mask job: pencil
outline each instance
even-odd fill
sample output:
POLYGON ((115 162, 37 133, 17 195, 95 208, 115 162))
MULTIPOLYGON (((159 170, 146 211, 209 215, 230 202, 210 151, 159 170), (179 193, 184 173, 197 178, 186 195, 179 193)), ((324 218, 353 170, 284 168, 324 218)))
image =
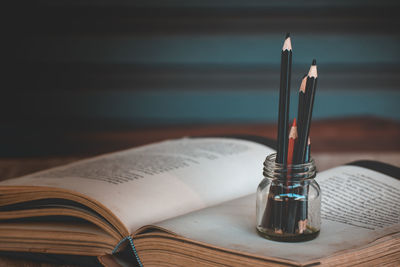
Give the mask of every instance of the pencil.
MULTIPOLYGON (((302 127, 304 119, 304 109, 306 105, 306 88, 307 74, 305 74, 302 79, 299 91, 298 107, 297 120, 297 127, 298 139, 301 139, 300 135, 302 132, 302 127)), ((296 146, 294 150, 293 161, 294 163, 298 163, 298 159, 299 155, 298 146, 296 146)))
POLYGON ((310 152, 311 144, 310 137, 308 137, 307 145, 306 149, 305 162, 309 162, 310 158, 310 152))
POLYGON ((307 76, 306 89, 306 99, 305 103, 306 103, 304 110, 303 119, 304 117, 301 127, 301 133, 299 134, 298 149, 298 156, 295 163, 305 163, 306 148, 309 134, 312 115, 314 101, 317 82, 318 77, 317 70, 316 60, 314 59, 310 68, 309 72, 307 76))
POLYGON ((307 79, 307 74, 305 74, 302 79, 299 91, 298 108, 298 112, 297 121, 300 127, 300 124, 301 126, 303 120, 303 116, 305 104, 306 83, 307 79))
POLYGON ((293 159, 294 153, 295 143, 298 137, 297 128, 296 117, 293 121, 292 127, 291 127, 289 135, 288 147, 288 151, 287 164, 290 165, 293 163, 293 159))
POLYGON ((287 160, 288 138, 288 122, 289 116, 290 94, 291 67, 292 63, 292 50, 291 41, 289 33, 287 33, 282 49, 281 58, 280 83, 279 109, 278 120, 278 145, 276 161, 278 163, 286 164, 287 160))
MULTIPOLYGON (((284 230, 289 233, 295 233, 296 223, 296 218, 298 203, 293 197, 293 185, 291 181, 291 170, 289 166, 288 169, 286 184, 286 191, 287 195, 285 203, 285 217, 284 230)), ((288 153, 287 164, 290 165, 293 163, 294 150, 298 136, 297 131, 296 119, 294 119, 289 135, 288 148, 288 153)))
MULTIPOLYGON (((300 205, 298 207, 298 215, 297 213, 298 220, 296 228, 297 228, 298 233, 302 234, 306 229, 308 212, 308 195, 309 185, 304 182, 302 182, 301 191, 300 189, 299 195, 302 195, 302 201, 300 201, 300 205)), ((310 152, 311 142, 310 137, 308 137, 306 150, 305 161, 305 162, 309 162, 310 158, 310 152)))
MULTIPOLYGON (((294 152, 295 148, 295 144, 297 140, 298 136, 297 131, 296 117, 293 121, 292 127, 291 127, 289 135, 288 148, 288 152, 287 165, 291 165, 293 162, 294 152)), ((288 168, 287 179, 286 183, 287 185, 287 193, 289 193, 290 177, 290 168, 288 168)))

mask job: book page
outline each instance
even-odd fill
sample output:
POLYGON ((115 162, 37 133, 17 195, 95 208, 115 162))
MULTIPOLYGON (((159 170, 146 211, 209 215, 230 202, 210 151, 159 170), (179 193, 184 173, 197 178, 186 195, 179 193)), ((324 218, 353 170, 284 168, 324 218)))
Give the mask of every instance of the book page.
POLYGON ((255 194, 234 200, 158 223, 157 226, 190 239, 208 244, 212 246, 268 258, 278 258, 303 263, 309 263, 341 251, 360 247, 388 234, 400 232, 400 226, 398 200, 392 198, 392 192, 400 196, 400 181, 373 171, 359 167, 343 166, 316 175, 321 185, 322 195, 322 221, 320 234, 316 239, 306 242, 292 243, 271 241, 261 237, 257 234, 255 208, 256 198, 255 194), (333 212, 334 205, 345 205, 344 201, 348 201, 348 209, 338 209, 333 212), (387 208, 381 210, 382 202, 387 203, 387 208), (365 194, 365 184, 369 185, 370 190, 365 194), (378 184, 383 186, 377 188, 372 186, 378 184), (397 209, 391 205, 397 203, 397 209), (348 185, 356 181, 356 185, 348 185), (373 200, 377 200, 376 204, 373 200))
POLYGON ((11 185, 27 185, 55 187, 71 190, 81 193, 100 202, 115 214, 131 232, 144 225, 169 218, 235 198, 246 195, 255 191, 262 176, 263 160, 274 150, 259 144, 245 140, 222 138, 185 138, 183 139, 166 141, 90 159, 30 175, 1 182, 0 186, 11 185))
POLYGON ((368 229, 374 230, 400 223, 400 210, 399 205, 400 185, 400 181, 375 171, 360 167, 354 166, 342 166, 324 172, 319 175, 317 179, 322 191, 322 218, 333 221, 368 229))

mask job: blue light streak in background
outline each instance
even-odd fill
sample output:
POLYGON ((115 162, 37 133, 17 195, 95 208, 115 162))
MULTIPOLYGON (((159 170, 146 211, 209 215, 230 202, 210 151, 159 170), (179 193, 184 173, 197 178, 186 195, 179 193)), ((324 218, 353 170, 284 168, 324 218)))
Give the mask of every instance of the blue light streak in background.
MULTIPOLYGON (((26 99, 26 103, 21 103, 28 110, 35 113, 35 105, 42 99, 50 99, 54 101, 43 103, 40 110, 44 112, 49 110, 58 117, 71 117, 86 119, 106 119, 144 124, 183 123, 187 124, 200 123, 232 123, 236 122, 245 123, 269 122, 276 121, 278 108, 278 91, 240 90, 231 91, 227 90, 215 91, 204 90, 200 91, 180 91, 168 90, 164 91, 130 92, 126 91, 83 92, 79 93, 69 92, 26 93, 22 99, 26 99)), ((400 120, 399 106, 400 100, 400 91, 389 90, 385 91, 366 90, 361 92, 337 89, 321 91, 316 94, 313 118, 318 119, 334 117, 365 115, 375 115, 400 120)), ((297 91, 292 91, 291 98, 291 118, 294 118, 297 107, 297 91)), ((35 114, 39 116, 46 114, 35 114)))
MULTIPOLYGON (((244 65, 248 64, 265 65, 280 65, 280 52, 282 47, 284 35, 270 34, 263 35, 226 35, 204 36, 154 36, 126 37, 116 36, 111 39, 106 37, 81 37, 72 39, 54 38, 48 40, 38 39, 32 39, 26 52, 31 60, 54 61, 74 61, 85 62, 151 64, 223 64, 244 65)), ((302 34, 297 35, 292 33, 293 57, 293 64, 311 64, 312 59, 316 58, 318 64, 397 64, 400 60, 399 44, 400 40, 396 35, 345 35, 302 34)))

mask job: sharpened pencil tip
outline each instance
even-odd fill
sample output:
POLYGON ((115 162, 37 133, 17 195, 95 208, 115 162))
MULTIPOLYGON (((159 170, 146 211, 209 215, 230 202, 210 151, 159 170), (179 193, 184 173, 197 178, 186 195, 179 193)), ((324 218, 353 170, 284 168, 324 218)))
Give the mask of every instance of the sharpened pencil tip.
POLYGON ((287 31, 285 38, 286 39, 290 37, 290 33, 288 32, 287 31))
POLYGON ((289 139, 297 139, 298 137, 297 127, 296 122, 296 118, 294 118, 292 126, 290 129, 289 135, 289 139))
POLYGON ((316 64, 316 59, 313 59, 312 64, 313 65, 315 66, 316 64))
POLYGON ((290 33, 287 33, 282 49, 282 51, 286 51, 285 50, 291 51, 292 49, 291 40, 289 34, 290 33))
POLYGON ((309 75, 305 74, 302 79, 300 87, 299 92, 303 92, 301 93, 305 94, 306 88, 307 76, 309 75))

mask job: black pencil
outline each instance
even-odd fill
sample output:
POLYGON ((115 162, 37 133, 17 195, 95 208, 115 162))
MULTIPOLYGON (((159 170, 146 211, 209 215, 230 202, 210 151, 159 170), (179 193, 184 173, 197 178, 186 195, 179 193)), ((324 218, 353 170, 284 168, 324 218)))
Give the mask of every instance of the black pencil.
POLYGON ((303 118, 304 109, 305 105, 305 98, 306 88, 307 74, 305 74, 302 79, 301 84, 299 90, 298 108, 298 112, 297 121, 298 125, 301 124, 302 124, 303 118))
MULTIPOLYGON (((306 104, 306 88, 307 74, 305 74, 302 79, 299 91, 298 108, 297 121, 297 125, 298 137, 300 140, 300 136, 302 133, 302 129, 304 118, 304 111, 306 104)), ((298 157, 299 152, 298 149, 298 145, 295 146, 293 158, 293 163, 298 163, 298 157)))
POLYGON ((317 82, 318 76, 317 71, 316 60, 314 59, 310 68, 309 72, 307 76, 306 89, 306 96, 305 107, 303 116, 304 120, 301 127, 301 133, 299 134, 298 151, 297 163, 305 163, 306 151, 312 116, 313 107, 314 101, 317 82))
POLYGON ((308 138, 306 150, 305 162, 309 162, 310 160, 310 154, 311 146, 310 135, 308 138))
POLYGON ((282 48, 281 59, 280 84, 279 106, 278 123, 278 145, 276 161, 278 163, 286 164, 287 160, 288 139, 289 125, 289 116, 290 94, 291 67, 292 63, 292 51, 291 40, 288 32, 287 34, 282 48))
MULTIPOLYGON (((303 233, 306 229, 308 214, 308 198, 309 184, 307 184, 307 182, 302 181, 301 184, 300 191, 297 193, 302 196, 302 198, 298 207, 297 216, 297 226, 295 226, 297 229, 299 233, 303 233)), ((310 137, 308 137, 306 150, 305 157, 305 162, 309 162, 310 160, 310 150, 311 144, 310 137)))

